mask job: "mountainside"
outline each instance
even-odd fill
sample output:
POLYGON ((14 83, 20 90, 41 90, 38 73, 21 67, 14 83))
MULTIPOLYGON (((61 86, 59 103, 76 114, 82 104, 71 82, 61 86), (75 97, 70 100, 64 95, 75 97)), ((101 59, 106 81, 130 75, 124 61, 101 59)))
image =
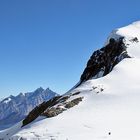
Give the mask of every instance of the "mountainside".
POLYGON ((132 24, 125 27, 114 30, 110 35, 107 40, 103 48, 97 51, 95 51, 88 62, 86 67, 82 75, 78 86, 65 94, 64 95, 55 97, 48 101, 43 103, 36 107, 29 113, 25 119, 7 130, 0 132, 0 139, 7 140, 30 140, 37 139, 44 140, 42 139, 51 140, 111 140, 139 140, 140 138, 139 129, 140 131, 140 108, 139 110, 140 102, 140 77, 140 41, 140 22, 136 22, 132 24))
POLYGON ((16 96, 12 96, 12 95, 7 98, 6 98, 1 101, 0 102, 0 129, 8 127, 20 121, 27 116, 30 111, 38 105, 45 101, 47 101, 54 97, 58 95, 58 94, 52 91, 48 88, 45 91, 44 89, 40 87, 33 92, 24 93, 20 93, 20 94, 16 96))

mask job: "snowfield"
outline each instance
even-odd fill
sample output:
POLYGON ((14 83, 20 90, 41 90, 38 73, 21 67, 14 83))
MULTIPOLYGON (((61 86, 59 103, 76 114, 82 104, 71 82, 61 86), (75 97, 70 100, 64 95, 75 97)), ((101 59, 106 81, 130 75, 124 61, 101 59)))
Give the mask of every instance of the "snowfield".
POLYGON ((140 22, 137 22, 123 28, 121 28, 112 33, 112 36, 115 37, 119 35, 125 37, 128 54, 133 58, 127 58, 123 60, 117 65, 114 68, 109 74, 101 78, 88 80, 78 87, 69 92, 69 94, 76 92, 81 92, 75 97, 84 97, 82 102, 78 105, 70 109, 55 117, 51 118, 45 118, 41 117, 36 120, 30 124, 22 128, 21 127, 20 123, 7 130, 0 132, 0 139, 9 140, 140 140, 140 132, 139 134, 140 126, 140 46, 139 42, 134 42, 130 40, 135 37, 140 41, 140 22))

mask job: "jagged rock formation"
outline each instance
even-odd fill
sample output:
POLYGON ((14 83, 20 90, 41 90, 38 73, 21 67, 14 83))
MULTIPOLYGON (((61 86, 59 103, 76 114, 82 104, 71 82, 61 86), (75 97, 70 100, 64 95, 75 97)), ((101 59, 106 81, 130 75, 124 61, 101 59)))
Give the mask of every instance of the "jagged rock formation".
POLYGON ((74 93, 70 95, 61 96, 57 96, 50 100, 46 102, 44 102, 38 106, 33 109, 29 114, 23 121, 23 123, 22 127, 28 124, 37 118, 37 117, 42 116, 46 116, 48 118, 53 117, 58 115, 64 111, 75 106, 76 105, 77 105, 82 101, 83 97, 77 97, 71 100, 70 99, 69 101, 70 97, 75 96, 81 93, 79 92, 75 92, 77 93, 74 93))
POLYGON ((0 102, 0 129, 6 128, 20 121, 26 117, 30 111, 36 107, 38 105, 45 101, 47 101, 58 95, 58 94, 54 92, 48 88, 46 90, 41 87, 32 92, 26 93, 20 93, 20 94, 16 96, 12 96, 12 95, 4 99, 0 102))
POLYGON ((104 47, 99 50, 95 51, 90 58, 84 71, 82 75, 81 74, 80 83, 81 83, 85 81, 90 79, 91 78, 95 78, 93 79, 99 78, 106 75, 112 70, 115 65, 119 63, 119 62, 125 58, 129 58, 130 57, 127 53, 126 48, 126 46, 123 41, 125 39, 122 37, 118 38, 120 39, 115 40, 114 38, 110 38, 109 43, 104 47))
POLYGON ((61 96, 58 96, 54 97, 55 98, 48 100, 50 101, 44 102, 38 106, 35 107, 28 115, 23 121, 23 126, 24 126, 28 124, 34 120, 46 110, 47 108, 52 106, 56 104, 58 99, 60 99, 61 96))
POLYGON ((54 117, 58 115, 64 111, 73 107, 76 105, 80 104, 78 103, 82 101, 83 97, 78 97, 80 98, 76 98, 70 101, 67 101, 60 104, 55 107, 48 108, 42 115, 48 117, 46 118, 54 117))

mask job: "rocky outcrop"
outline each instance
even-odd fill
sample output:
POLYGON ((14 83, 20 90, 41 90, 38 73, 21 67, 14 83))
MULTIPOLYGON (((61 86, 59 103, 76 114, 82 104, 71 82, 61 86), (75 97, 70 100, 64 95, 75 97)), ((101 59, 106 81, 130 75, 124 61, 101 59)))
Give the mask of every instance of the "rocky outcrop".
POLYGON ((81 97, 74 99, 70 101, 65 104, 65 108, 69 109, 70 108, 74 107, 74 106, 79 104, 79 102, 81 102, 83 98, 84 97, 81 97))
POLYGON ((80 98, 76 98, 70 101, 67 101, 62 104, 59 104, 58 106, 47 109, 42 115, 48 117, 46 118, 54 117, 60 114, 64 111, 73 107, 77 105, 82 101, 83 97, 78 97, 80 98))
POLYGON ((36 119, 37 117, 42 116, 46 116, 48 118, 53 117, 58 115, 64 111, 75 106, 76 105, 77 105, 82 101, 83 97, 77 97, 80 92, 75 92, 77 93, 69 94, 70 95, 57 96, 50 100, 46 102, 44 102, 38 106, 33 109, 23 121, 23 123, 22 127, 30 123, 36 119), (72 97, 74 99, 69 99, 72 97))
MULTIPOLYGON (((126 46, 124 42, 124 38, 122 37, 118 38, 120 39, 115 40, 114 38, 110 38, 109 43, 104 47, 99 50, 95 51, 90 58, 84 71, 82 75, 81 76, 80 80, 80 84, 85 81, 90 79, 91 78, 95 78, 95 79, 106 75, 110 72, 112 71, 113 67, 117 64, 122 60, 125 58, 130 58, 130 57, 127 53, 126 46)), ((137 41, 137 38, 135 38, 134 41, 137 41)))
POLYGON ((44 102, 38 106, 33 109, 23 121, 23 125, 21 126, 24 126, 32 122, 33 121, 40 115, 48 108, 53 106, 54 105, 58 103, 58 99, 62 98, 60 97, 62 96, 57 96, 52 99, 46 102, 44 102))

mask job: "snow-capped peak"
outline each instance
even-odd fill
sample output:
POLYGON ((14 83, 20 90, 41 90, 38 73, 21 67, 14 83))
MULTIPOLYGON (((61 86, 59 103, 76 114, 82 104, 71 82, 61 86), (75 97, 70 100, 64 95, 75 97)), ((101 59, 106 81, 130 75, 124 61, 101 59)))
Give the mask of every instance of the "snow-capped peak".
POLYGON ((140 21, 136 21, 138 22, 133 22, 133 23, 127 26, 120 28, 116 31, 116 35, 117 34, 121 36, 123 36, 127 38, 133 38, 137 37, 140 41, 140 21))
POLYGON ((90 79, 96 79, 104 76, 111 72, 115 65, 116 65, 121 61, 126 58, 140 58, 140 21, 131 24, 125 27, 119 28, 112 31, 107 40, 103 48, 100 49, 94 52, 90 58, 84 71, 82 75, 81 76, 80 84, 79 85, 83 82, 90 79))
POLYGON ((7 97, 4 101, 3 99, 3 103, 7 103, 11 101, 11 100, 10 96, 8 99, 7 97))
POLYGON ((121 37, 129 38, 133 38, 137 37, 140 41, 140 21, 136 21, 138 22, 134 22, 131 24, 130 25, 115 29, 116 30, 113 30, 109 36, 109 38, 113 38, 118 39, 121 37))
POLYGON ((0 129, 2 129, 8 127, 21 120, 35 107, 45 101, 47 101, 54 97, 58 95, 58 94, 47 88, 47 90, 44 90, 41 86, 39 89, 38 87, 35 91, 26 93, 20 93, 19 95, 15 96, 12 95, 6 98, 1 101, 0 102, 0 129))
POLYGON ((108 38, 106 43, 104 44, 108 44, 109 43, 109 39, 111 38, 115 38, 113 39, 117 40, 122 37, 124 38, 123 41, 126 47, 127 52, 130 57, 140 58, 140 21, 136 21, 138 22, 133 22, 133 23, 127 26, 120 28, 117 29, 111 32, 110 36, 108 38))

